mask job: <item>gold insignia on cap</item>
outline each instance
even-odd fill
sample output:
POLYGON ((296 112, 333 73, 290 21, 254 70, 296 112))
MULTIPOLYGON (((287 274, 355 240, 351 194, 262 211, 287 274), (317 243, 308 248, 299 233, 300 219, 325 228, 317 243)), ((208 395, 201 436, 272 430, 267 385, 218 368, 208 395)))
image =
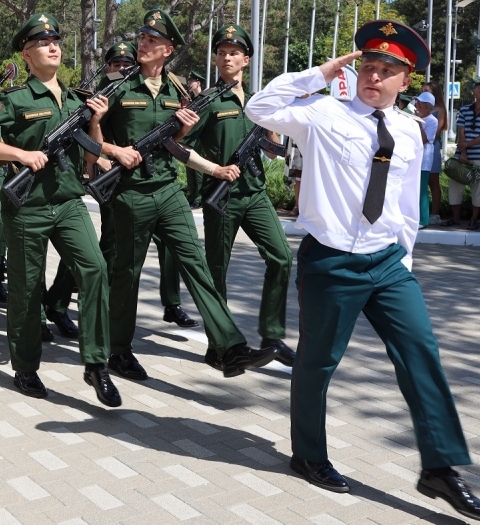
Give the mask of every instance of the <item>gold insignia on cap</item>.
POLYGON ((233 26, 231 26, 226 29, 226 38, 232 38, 234 32, 238 32, 237 31, 233 26))
POLYGON ((127 49, 127 47, 124 43, 120 43, 118 46, 119 49, 122 50, 127 49))
POLYGON ((49 20, 46 16, 42 14, 42 16, 37 20, 40 22, 41 22, 45 23, 49 21, 49 20))
POLYGON ((120 53, 122 55, 126 54, 125 53, 125 51, 121 50, 120 53))
POLYGON ((157 12, 152 15, 155 20, 162 19, 162 17, 160 12, 157 12))
POLYGON ((385 51, 389 48, 389 44, 386 42, 384 42, 380 44, 379 49, 383 51, 385 51))
POLYGON ((384 26, 379 29, 381 31, 387 36, 389 36, 393 34, 399 34, 393 26, 391 22, 388 23, 388 24, 384 26))
POLYGON ((50 25, 49 24, 45 24, 44 27, 47 31, 48 30, 50 29, 50 25))
POLYGON ((148 23, 149 26, 155 26, 155 20, 150 20, 148 23))

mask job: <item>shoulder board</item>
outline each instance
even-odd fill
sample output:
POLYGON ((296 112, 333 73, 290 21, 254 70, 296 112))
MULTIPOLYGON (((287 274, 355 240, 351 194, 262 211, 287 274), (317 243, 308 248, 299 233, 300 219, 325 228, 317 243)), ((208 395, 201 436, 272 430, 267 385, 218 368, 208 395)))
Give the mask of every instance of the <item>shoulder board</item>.
POLYGON ((78 88, 69 88, 70 91, 74 93, 82 99, 90 97, 93 93, 92 91, 78 88))
POLYGON ((1 92, 3 93, 11 93, 15 91, 24 89, 28 86, 25 84, 21 85, 13 86, 12 87, 6 88, 1 92))
POLYGON ((408 118, 410 118, 418 122, 423 123, 424 123, 424 120, 416 115, 409 113, 406 112, 400 109, 396 106, 395 105, 394 110, 398 113, 408 118))

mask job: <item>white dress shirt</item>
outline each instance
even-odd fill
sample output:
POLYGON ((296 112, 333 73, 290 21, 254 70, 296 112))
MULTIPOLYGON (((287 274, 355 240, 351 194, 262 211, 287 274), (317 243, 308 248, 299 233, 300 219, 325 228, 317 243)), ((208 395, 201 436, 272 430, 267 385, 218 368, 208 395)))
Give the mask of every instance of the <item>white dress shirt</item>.
POLYGON ((377 136, 377 120, 370 115, 376 109, 364 104, 357 96, 351 101, 343 102, 328 96, 317 95, 300 99, 303 94, 317 92, 326 86, 325 79, 318 66, 299 73, 287 73, 278 77, 251 98, 246 107, 246 114, 254 122, 268 129, 293 138, 304 157, 297 226, 303 228, 324 245, 347 252, 369 254, 377 252, 397 242, 406 248, 407 256, 402 260, 409 270, 412 265, 412 253, 419 222, 420 171, 423 153, 423 145, 418 123, 406 114, 392 107, 384 109, 386 126, 394 139, 395 145, 390 165, 382 215, 372 226, 364 216, 362 211, 374 154, 379 148, 377 136))

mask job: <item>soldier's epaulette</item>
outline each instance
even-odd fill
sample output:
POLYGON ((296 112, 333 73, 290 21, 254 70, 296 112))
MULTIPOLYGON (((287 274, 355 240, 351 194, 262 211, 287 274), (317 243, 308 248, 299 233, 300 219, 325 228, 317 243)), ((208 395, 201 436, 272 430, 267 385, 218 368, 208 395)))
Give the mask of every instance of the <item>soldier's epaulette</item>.
POLYGON ((423 123, 424 123, 424 120, 416 115, 415 115, 411 113, 407 113, 406 111, 402 110, 396 106, 394 106, 394 110, 399 113, 406 117, 410 118, 418 122, 423 123))
POLYGON ((18 90, 24 89, 28 86, 25 84, 21 85, 19 85, 6 88, 1 92, 3 93, 11 93, 18 90))
POLYGON ((69 88, 70 91, 76 94, 79 98, 83 100, 92 96, 93 92, 92 91, 78 88, 69 88))

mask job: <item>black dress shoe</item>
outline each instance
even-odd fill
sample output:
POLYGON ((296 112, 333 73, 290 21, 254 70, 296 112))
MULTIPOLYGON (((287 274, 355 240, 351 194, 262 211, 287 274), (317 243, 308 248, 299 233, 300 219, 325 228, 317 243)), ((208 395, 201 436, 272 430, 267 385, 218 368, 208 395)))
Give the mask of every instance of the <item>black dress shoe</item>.
POLYGON ((258 350, 252 349, 244 343, 241 343, 227 349, 221 360, 223 373, 224 377, 231 378, 243 374, 245 369, 261 367, 269 363, 278 356, 279 352, 277 348, 266 348, 258 350))
POLYGON ((292 367, 295 357, 295 352, 290 348, 280 339, 276 339, 262 338, 261 348, 276 347, 279 351, 279 355, 275 359, 286 366, 292 367))
POLYGON ((27 373, 21 372, 16 372, 14 379, 14 385, 19 389, 21 393, 27 396, 37 398, 42 398, 47 397, 48 394, 46 389, 36 372, 31 372, 27 373))
POLYGON ((7 304, 8 297, 8 293, 3 284, 3 283, 0 282, 0 304, 7 304))
POLYGON ((52 342, 54 339, 54 335, 50 329, 49 329, 45 323, 41 323, 41 338, 43 342, 52 342))
POLYGON ((343 493, 349 492, 350 488, 346 479, 333 468, 332 464, 328 460, 321 463, 316 463, 305 460, 293 454, 290 464, 291 469, 305 477, 306 480, 310 483, 321 488, 334 492, 343 493))
POLYGON ((140 364, 131 351, 125 354, 115 355, 111 354, 108 363, 109 368, 117 372, 121 376, 129 379, 140 380, 145 380, 149 378, 145 370, 140 364))
POLYGON ((204 358, 205 363, 217 370, 222 371, 222 364, 220 358, 217 353, 213 348, 208 348, 204 358))
POLYGON ((87 384, 94 387, 99 401, 109 407, 118 407, 122 403, 120 395, 117 389, 111 380, 107 367, 104 365, 87 365, 84 374, 84 379, 87 384))
POLYGON ((66 313, 61 313, 51 308, 47 307, 45 309, 47 318, 56 325, 59 331, 64 337, 72 339, 78 339, 78 329, 76 326, 66 313))
POLYGON ((427 470, 423 470, 417 485, 417 490, 424 495, 433 499, 440 497, 446 501, 458 512, 463 515, 476 520, 480 520, 480 499, 473 495, 463 479, 454 470, 450 469, 449 472, 443 475, 437 475, 433 474, 427 470))
POLYGON ((182 306, 169 306, 165 307, 163 320, 170 323, 175 322, 178 326, 183 327, 194 327, 198 326, 198 322, 190 318, 186 313, 181 307, 182 306))

